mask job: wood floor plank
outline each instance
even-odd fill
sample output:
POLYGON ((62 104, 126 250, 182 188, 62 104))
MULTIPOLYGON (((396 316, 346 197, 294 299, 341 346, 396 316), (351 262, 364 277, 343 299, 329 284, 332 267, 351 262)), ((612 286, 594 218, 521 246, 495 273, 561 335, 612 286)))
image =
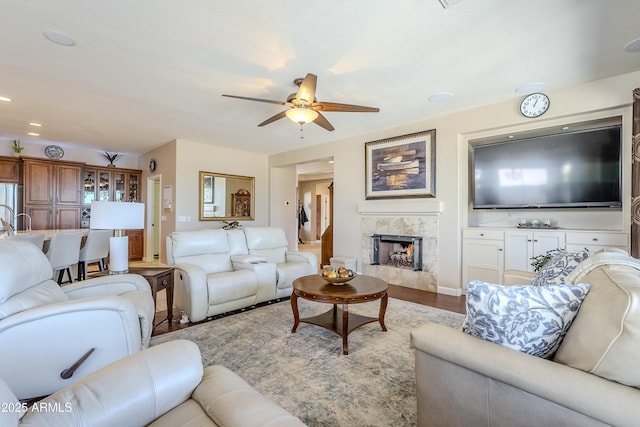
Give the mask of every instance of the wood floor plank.
MULTIPOLYGON (((458 297, 430 292, 396 285, 389 285, 388 295, 393 298, 416 303, 458 313, 465 314, 466 301, 464 296, 458 297)), ((179 321, 181 314, 174 309, 174 320, 171 325, 164 321, 154 328, 153 335, 158 335, 192 326, 206 321, 195 323, 180 324, 179 321)), ((158 311, 156 315, 156 322, 160 322, 161 319, 166 319, 166 310, 162 311, 158 311)), ((224 315, 220 315, 215 318, 224 317, 224 315)))

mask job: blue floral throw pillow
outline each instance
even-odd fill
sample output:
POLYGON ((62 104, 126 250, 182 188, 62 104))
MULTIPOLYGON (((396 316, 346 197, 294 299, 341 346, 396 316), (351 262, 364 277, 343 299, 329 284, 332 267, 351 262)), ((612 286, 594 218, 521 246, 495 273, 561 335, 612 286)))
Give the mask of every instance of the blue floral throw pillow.
POLYGON ((530 285, 539 286, 553 284, 564 284, 566 278, 581 262, 589 257, 589 252, 586 250, 578 252, 569 252, 565 250, 562 250, 550 259, 536 274, 530 285))
POLYGON ((472 281, 467 284, 466 303, 466 316, 462 330, 470 335, 529 354, 549 359, 553 356, 570 327, 589 289, 589 284, 533 286, 529 285, 505 286, 476 281, 472 281))

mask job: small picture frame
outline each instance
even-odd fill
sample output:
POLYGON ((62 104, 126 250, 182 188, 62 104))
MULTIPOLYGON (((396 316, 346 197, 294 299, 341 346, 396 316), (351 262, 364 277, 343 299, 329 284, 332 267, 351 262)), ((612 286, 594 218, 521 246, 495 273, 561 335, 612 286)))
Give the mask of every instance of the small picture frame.
POLYGON ((424 131, 365 143, 365 183, 367 200, 378 199, 409 198, 435 198, 435 142, 436 130, 424 131))

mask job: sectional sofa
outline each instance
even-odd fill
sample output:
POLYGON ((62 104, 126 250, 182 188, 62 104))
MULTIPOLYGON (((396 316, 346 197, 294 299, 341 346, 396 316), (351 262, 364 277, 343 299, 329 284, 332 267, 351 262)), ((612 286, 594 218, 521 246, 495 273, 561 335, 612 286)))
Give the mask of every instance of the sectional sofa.
MULTIPOLYGON (((555 355, 547 359, 526 354, 457 330, 433 324, 426 324, 411 332, 411 343, 415 353, 419 426, 601 426, 605 425, 637 426, 640 403, 640 370, 637 363, 640 350, 640 262, 625 253, 600 252, 581 262, 566 278, 565 284, 589 284, 590 288, 555 355)), ((520 271, 507 271, 503 282, 510 285, 525 284, 532 279, 532 274, 520 271)))

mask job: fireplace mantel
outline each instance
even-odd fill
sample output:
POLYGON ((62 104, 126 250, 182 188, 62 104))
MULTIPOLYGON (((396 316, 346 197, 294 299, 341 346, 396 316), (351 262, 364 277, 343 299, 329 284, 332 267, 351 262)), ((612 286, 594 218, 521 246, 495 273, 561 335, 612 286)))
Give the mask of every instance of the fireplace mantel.
POLYGON ((379 215, 383 214, 392 215, 439 215, 443 210, 443 202, 430 200, 418 200, 414 199, 410 200, 386 199, 385 200, 365 201, 358 202, 358 212, 362 215, 379 215))

